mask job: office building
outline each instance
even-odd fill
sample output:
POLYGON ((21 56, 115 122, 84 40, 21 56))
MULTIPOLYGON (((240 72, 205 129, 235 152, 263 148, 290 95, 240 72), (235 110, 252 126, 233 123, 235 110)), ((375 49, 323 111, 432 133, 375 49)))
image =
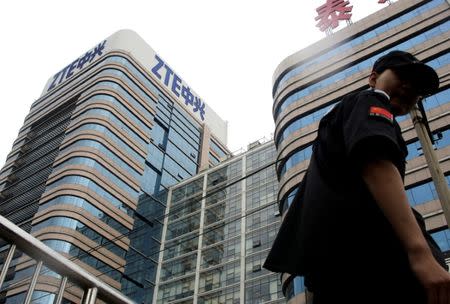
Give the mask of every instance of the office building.
MULTIPOLYGON (((296 186, 302 179, 309 162, 312 142, 316 135, 319 121, 327 111, 345 95, 352 92, 368 88, 368 77, 376 59, 392 50, 401 50, 408 51, 434 68, 440 77, 440 87, 439 92, 423 101, 431 131, 436 140, 435 146, 440 165, 449 183, 450 165, 450 128, 450 53, 450 6, 448 1, 444 0, 421 1, 417 0, 403 0, 394 2, 375 13, 336 32, 298 52, 288 57, 279 64, 273 76, 273 114, 276 125, 274 139, 277 150, 277 174, 280 182, 278 196, 281 211, 284 215, 289 207, 296 192, 296 186)), ((405 184, 409 201, 425 218, 427 227, 448 257, 450 246, 450 235, 425 159, 422 154, 415 129, 409 116, 397 118, 408 146, 409 155, 407 161, 405 184)), ((305 297, 302 277, 293 278, 285 273, 283 280, 288 303, 304 303, 305 297)), ((330 251, 329 263, 333 263, 333 255, 330 251)))
POLYGON ((270 303, 286 303, 282 294, 279 274, 272 273, 261 268, 279 228, 280 218, 276 200, 278 185, 275 169, 276 150, 272 141, 262 144, 254 143, 246 153, 236 156, 173 187, 169 191, 158 270, 156 291, 154 297, 154 303, 187 303, 202 304, 225 303, 235 304, 270 303))
MULTIPOLYGON (((0 213, 54 249, 74 260, 84 268, 139 303, 151 303, 153 293, 167 193, 169 187, 217 163, 230 152, 226 149, 227 125, 170 66, 135 33, 127 29, 114 34, 74 60, 49 79, 40 97, 33 103, 3 168, 0 173, 0 213)), ((1 291, 0 301, 7 303, 22 303, 25 292, 23 281, 33 273, 34 266, 26 256, 18 256, 7 277, 7 288, 1 291)), ((55 286, 59 286, 59 277, 47 270, 41 273, 34 298, 41 303, 53 303, 55 286)), ((66 288, 65 298, 66 303, 77 302, 81 295, 76 289, 66 288)))

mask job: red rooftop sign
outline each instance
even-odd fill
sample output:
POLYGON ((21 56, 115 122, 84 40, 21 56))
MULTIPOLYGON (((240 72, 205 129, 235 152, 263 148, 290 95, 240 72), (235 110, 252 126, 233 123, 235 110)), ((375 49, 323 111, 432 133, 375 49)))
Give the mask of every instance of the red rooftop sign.
POLYGON ((318 15, 314 20, 319 21, 316 25, 321 31, 325 31, 328 29, 333 29, 339 26, 339 20, 344 20, 349 21, 352 15, 351 13, 353 6, 348 6, 350 1, 338 0, 326 0, 326 3, 316 9, 318 15))

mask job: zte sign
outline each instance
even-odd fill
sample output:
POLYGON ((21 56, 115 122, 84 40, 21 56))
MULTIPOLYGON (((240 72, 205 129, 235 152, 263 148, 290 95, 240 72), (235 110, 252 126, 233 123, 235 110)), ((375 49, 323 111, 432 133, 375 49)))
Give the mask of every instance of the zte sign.
MULTIPOLYGON (((150 69, 152 74, 167 88, 176 96, 180 103, 184 103, 186 106, 191 107, 193 112, 198 114, 200 119, 203 121, 205 120, 205 111, 206 105, 184 81, 159 57, 156 53, 152 52, 152 60, 143 63, 150 69)), ((107 40, 114 41, 109 38, 100 43, 94 48, 90 50, 80 57, 75 60, 53 76, 47 89, 47 92, 51 90, 83 69, 100 57, 111 50, 115 49, 114 42, 107 46, 107 40)), ((127 50, 133 55, 133 50, 127 50)), ((122 45, 116 49, 123 49, 122 45)))
POLYGON ((72 76, 76 72, 83 69, 84 67, 89 65, 96 57, 103 55, 103 51, 105 48, 106 40, 97 45, 94 49, 89 51, 79 58, 78 58, 71 63, 62 70, 56 74, 55 74, 51 83, 47 90, 48 91, 50 90, 72 76))
POLYGON ((170 90, 179 98, 181 97, 186 106, 188 105, 193 107, 193 112, 198 112, 202 121, 206 120, 205 119, 205 104, 199 97, 194 95, 189 86, 183 84, 183 80, 157 55, 155 53, 154 57, 156 61, 154 65, 151 70, 154 75, 170 90))

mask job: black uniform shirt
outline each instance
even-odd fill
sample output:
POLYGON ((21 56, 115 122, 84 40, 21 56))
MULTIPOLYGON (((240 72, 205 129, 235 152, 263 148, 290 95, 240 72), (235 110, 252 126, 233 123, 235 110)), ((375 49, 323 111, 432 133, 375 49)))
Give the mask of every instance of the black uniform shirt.
POLYGON ((393 117, 388 97, 371 89, 348 95, 327 114, 323 118, 320 123, 317 137, 313 146, 313 153, 307 173, 291 206, 288 211, 264 266, 273 272, 284 272, 299 275, 307 275, 313 273, 328 273, 341 270, 350 271, 364 265, 369 261, 374 265, 409 267, 406 255, 391 226, 379 208, 364 182, 361 175, 362 166, 371 160, 378 159, 390 160, 397 168, 403 179, 405 174, 405 161, 407 150, 398 124, 393 117))

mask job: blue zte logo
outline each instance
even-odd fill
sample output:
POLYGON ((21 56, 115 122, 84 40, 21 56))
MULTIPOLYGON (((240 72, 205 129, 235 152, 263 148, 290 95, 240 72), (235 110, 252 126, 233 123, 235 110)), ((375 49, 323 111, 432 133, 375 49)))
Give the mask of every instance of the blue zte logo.
POLYGON ((103 55, 103 51, 105 47, 106 40, 97 45, 93 51, 89 51, 84 55, 77 59, 67 66, 62 70, 55 75, 54 74, 53 80, 49 87, 47 91, 53 89, 54 87, 72 76, 76 70, 81 70, 85 66, 89 64, 94 60, 97 55, 99 56, 103 55))
POLYGON ((157 55, 154 56, 157 62, 152 69, 153 74, 160 80, 164 77, 161 75, 161 71, 165 73, 163 82, 177 97, 181 96, 184 100, 185 104, 193 107, 193 112, 199 112, 202 121, 204 121, 205 111, 205 103, 198 97, 194 95, 191 91, 189 87, 182 84, 182 79, 178 75, 174 73, 168 65, 157 55), (171 86, 169 84, 172 79, 171 86))

